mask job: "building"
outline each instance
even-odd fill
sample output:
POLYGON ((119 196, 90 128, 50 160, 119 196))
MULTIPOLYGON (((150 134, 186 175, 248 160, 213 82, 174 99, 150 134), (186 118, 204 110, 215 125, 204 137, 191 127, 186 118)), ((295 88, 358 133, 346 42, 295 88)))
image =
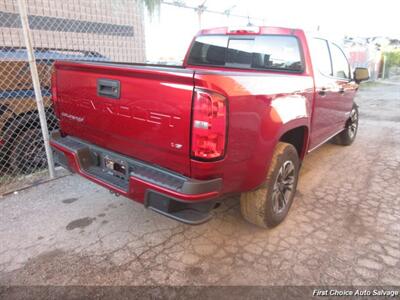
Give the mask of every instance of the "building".
MULTIPOLYGON (((47 48, 94 51, 103 55, 113 61, 134 62, 145 62, 144 17, 142 1, 129 0, 27 0, 27 7, 30 26, 32 30, 34 48, 47 48)), ((20 20, 18 9, 17 0, 0 0, 0 47, 24 47, 24 42, 20 27, 20 20)))

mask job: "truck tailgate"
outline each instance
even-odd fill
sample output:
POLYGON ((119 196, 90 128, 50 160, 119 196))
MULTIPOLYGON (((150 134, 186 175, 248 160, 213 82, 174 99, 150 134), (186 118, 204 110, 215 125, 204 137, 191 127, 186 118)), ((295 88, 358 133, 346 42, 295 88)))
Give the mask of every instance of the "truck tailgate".
POLYGON ((63 133, 77 137, 107 149, 141 160, 152 163, 185 175, 190 175, 190 130, 191 108, 193 88, 193 72, 182 68, 140 66, 105 63, 64 62, 55 62, 57 96, 55 100, 55 106, 60 122, 60 126, 63 133))

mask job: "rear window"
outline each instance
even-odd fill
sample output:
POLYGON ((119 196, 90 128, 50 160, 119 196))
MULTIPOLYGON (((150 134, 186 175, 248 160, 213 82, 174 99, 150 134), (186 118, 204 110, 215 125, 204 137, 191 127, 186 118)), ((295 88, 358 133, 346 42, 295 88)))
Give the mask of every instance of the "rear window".
POLYGON ((194 65, 203 65, 220 66, 236 68, 276 70, 282 70, 298 72, 303 71, 303 65, 300 47, 297 38, 290 36, 269 35, 257 36, 249 36, 243 37, 210 35, 208 36, 200 36, 195 40, 188 58, 188 63, 194 65))

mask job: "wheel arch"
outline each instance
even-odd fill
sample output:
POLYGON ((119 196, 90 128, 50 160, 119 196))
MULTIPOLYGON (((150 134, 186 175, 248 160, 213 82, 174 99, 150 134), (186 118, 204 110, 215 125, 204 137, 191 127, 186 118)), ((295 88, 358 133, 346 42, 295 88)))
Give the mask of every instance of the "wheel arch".
POLYGON ((301 160, 303 159, 307 151, 308 142, 309 136, 309 127, 305 125, 301 125, 295 127, 289 128, 282 132, 278 140, 278 142, 285 142, 290 144, 294 146, 296 149, 300 159, 301 160))

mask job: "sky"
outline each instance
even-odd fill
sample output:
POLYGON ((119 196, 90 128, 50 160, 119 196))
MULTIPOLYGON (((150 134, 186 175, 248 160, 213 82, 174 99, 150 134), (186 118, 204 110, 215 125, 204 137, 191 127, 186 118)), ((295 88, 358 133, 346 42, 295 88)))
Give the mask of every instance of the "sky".
MULTIPOLYGON (((400 38, 400 0, 394 0, 279 0, 267 0, 263 1, 249 0, 207 0, 205 5, 209 10, 223 11, 233 7, 231 14, 250 16, 250 22, 255 25, 279 26, 304 29, 308 31, 316 31, 319 27, 319 31, 336 39, 346 36, 362 37, 381 36, 386 36, 394 38, 400 38)), ((194 10, 186 9, 162 4, 159 15, 145 17, 146 43, 147 56, 150 61, 167 60, 178 60, 182 59, 193 37, 200 28, 207 28, 223 26, 246 26, 249 19, 243 18, 227 17, 223 15, 208 13, 204 13, 199 24, 198 17, 194 10)), ((199 6, 204 0, 182 0, 189 6, 199 6)))

